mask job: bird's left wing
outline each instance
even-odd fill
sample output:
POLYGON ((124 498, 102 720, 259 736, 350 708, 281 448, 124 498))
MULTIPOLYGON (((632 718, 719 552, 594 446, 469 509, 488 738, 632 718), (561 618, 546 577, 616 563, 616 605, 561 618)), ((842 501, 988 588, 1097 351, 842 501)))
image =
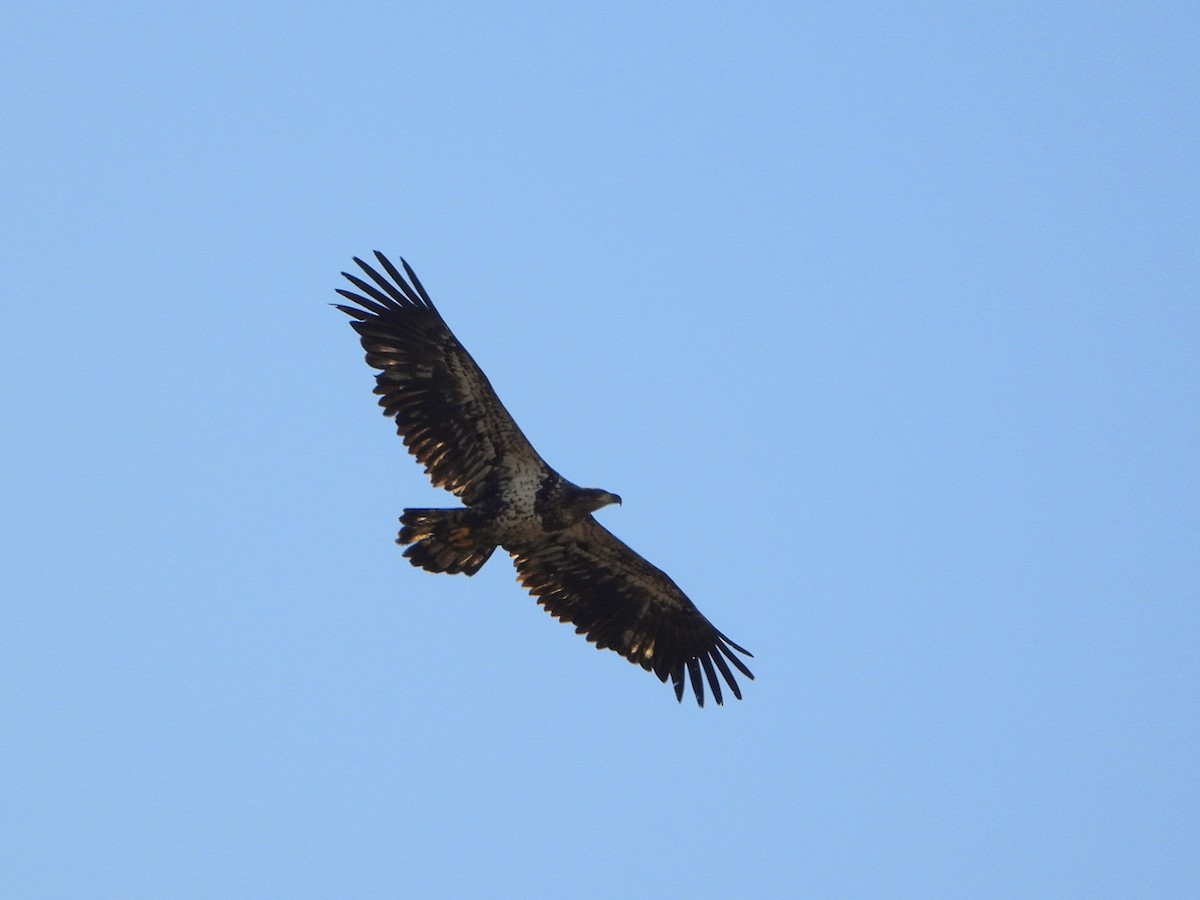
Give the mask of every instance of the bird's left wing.
POLYGON ((513 556, 520 581, 550 614, 571 625, 600 649, 611 649, 665 681, 670 676, 678 700, 683 698, 686 668, 698 705, 704 704, 703 670, 717 704, 724 702, 718 671, 736 698, 742 695, 728 662, 750 680, 753 675, 735 653, 753 656, 717 630, 665 573, 659 570, 589 516, 567 529, 549 534, 536 543, 505 547, 513 556))

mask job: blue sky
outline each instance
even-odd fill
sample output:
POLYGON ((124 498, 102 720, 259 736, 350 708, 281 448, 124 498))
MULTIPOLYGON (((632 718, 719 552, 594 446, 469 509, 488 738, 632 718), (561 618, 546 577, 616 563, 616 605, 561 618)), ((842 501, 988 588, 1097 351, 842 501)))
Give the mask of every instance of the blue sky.
POLYGON ((353 4, 65 4, 3 13, 3 357, 6 463, 0 650, 0 894, 17 897, 756 896, 873 897, 1195 897, 1199 891, 1200 470, 1200 15, 1192 4, 353 4), (376 249, 406 257, 542 455, 569 478, 625 497, 598 518, 675 578, 718 627, 756 654, 744 702, 700 710, 613 654, 596 652, 522 593, 501 556, 470 580, 411 569, 392 542, 401 509, 453 502, 429 486, 377 409, 355 336, 329 302, 351 257, 376 249))

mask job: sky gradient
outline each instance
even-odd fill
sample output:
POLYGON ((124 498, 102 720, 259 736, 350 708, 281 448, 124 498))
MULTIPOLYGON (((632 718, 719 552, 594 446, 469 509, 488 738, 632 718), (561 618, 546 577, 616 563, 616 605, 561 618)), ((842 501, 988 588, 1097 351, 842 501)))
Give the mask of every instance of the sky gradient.
POLYGON ((5 462, 0 641, 0 895, 15 897, 1090 897, 1200 896, 1200 467, 1200 15, 1193 4, 759 4, 702 8, 646 3, 354 5, 74 3, 2 14, 3 205, 5 462), (378 250, 406 258, 535 446, 565 477, 624 497, 597 518, 676 580, 717 627, 755 654, 744 701, 700 710, 612 653, 599 653, 539 609, 499 555, 472 579, 416 571, 392 542, 402 508, 454 504, 430 486, 375 405, 372 375, 333 293, 352 258, 378 250))

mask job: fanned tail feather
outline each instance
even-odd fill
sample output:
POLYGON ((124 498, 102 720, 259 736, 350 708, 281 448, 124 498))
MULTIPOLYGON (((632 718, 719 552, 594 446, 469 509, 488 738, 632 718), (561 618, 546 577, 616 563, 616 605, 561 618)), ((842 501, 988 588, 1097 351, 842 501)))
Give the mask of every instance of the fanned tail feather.
POLYGON ((469 508, 453 509, 406 509, 400 519, 402 526, 396 543, 408 546, 404 554, 413 565, 435 573, 463 574, 474 575, 495 551, 496 545, 481 541, 472 527, 469 508))

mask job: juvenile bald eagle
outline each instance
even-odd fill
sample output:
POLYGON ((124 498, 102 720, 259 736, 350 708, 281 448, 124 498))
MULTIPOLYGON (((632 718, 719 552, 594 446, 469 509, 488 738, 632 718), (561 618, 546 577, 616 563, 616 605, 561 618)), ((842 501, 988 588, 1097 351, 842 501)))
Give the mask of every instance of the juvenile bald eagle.
POLYGON ((336 292, 357 306, 337 305, 354 320, 369 365, 378 370, 376 392, 386 415, 395 419, 399 435, 434 483, 458 496, 465 506, 451 509, 404 509, 398 540, 412 564, 432 572, 475 574, 499 545, 513 557, 519 580, 550 614, 571 625, 599 648, 611 649, 665 681, 670 676, 678 701, 683 699, 686 669, 698 705, 705 703, 702 669, 717 705, 724 701, 718 671, 736 698, 742 695, 728 662, 749 679, 754 676, 734 652, 752 655, 719 632, 667 575, 632 550, 592 518, 591 512, 622 499, 611 492, 578 486, 566 480, 542 460, 500 401, 483 372, 451 332, 408 263, 401 259, 407 280, 383 254, 374 253, 386 276, 356 257, 354 261, 373 284, 351 273, 342 273, 359 292, 340 289, 336 292))

